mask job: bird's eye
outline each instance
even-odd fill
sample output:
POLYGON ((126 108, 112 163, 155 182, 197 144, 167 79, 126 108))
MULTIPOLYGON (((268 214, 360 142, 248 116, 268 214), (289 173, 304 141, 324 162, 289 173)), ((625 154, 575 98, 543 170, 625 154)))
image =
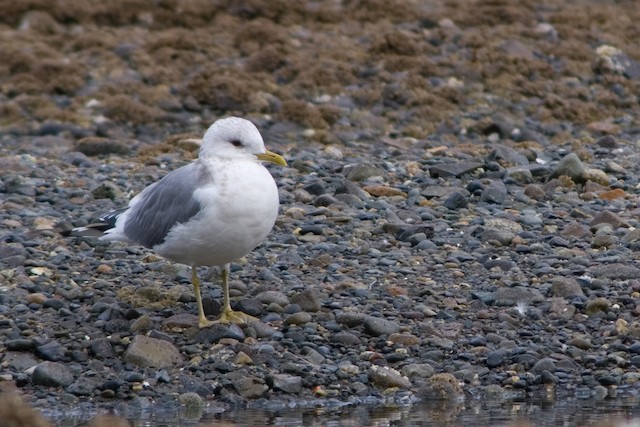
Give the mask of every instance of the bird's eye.
POLYGON ((231 140, 230 142, 233 146, 237 147, 241 147, 242 146, 242 142, 238 140, 231 140))

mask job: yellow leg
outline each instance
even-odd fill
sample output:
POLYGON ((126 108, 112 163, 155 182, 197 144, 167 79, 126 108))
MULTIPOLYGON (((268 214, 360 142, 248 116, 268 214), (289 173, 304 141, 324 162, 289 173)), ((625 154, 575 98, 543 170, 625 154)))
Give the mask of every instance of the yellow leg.
POLYGON ((230 306, 229 291, 228 280, 229 268, 229 264, 225 264, 221 270, 221 275, 224 297, 223 308, 220 319, 214 322, 224 323, 247 324, 254 321, 258 321, 258 319, 252 316, 242 312, 233 311, 230 306))
POLYGON ((197 304, 198 312, 198 324, 199 328, 203 328, 212 325, 210 324, 214 323, 206 319, 203 308, 201 295, 200 288, 200 283, 199 279, 197 275, 197 270, 195 266, 192 266, 192 282, 194 289, 197 304))

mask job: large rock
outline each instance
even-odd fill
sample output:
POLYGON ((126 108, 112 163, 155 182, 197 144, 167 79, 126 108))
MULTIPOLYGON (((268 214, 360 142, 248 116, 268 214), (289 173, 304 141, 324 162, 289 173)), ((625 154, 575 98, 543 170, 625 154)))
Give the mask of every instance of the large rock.
POLYGON ((373 336, 388 335, 398 332, 400 330, 400 326, 397 322, 388 320, 380 317, 369 316, 364 319, 364 325, 366 332, 373 336))
POLYGON ((403 389, 411 388, 412 382, 393 368, 383 366, 373 365, 368 372, 370 380, 379 387, 384 388, 391 388, 395 387, 403 389))
POLYGON ((142 335, 136 335, 124 355, 124 360, 128 363, 142 367, 147 367, 166 368, 182 361, 180 353, 176 347, 167 341, 153 338, 142 335))
POLYGON ((568 176, 576 183, 581 183, 585 181, 584 175, 585 171, 585 167, 579 157, 574 153, 569 153, 559 162, 549 176, 548 180, 564 175, 568 176))
POLYGON ((55 362, 46 361, 37 365, 33 373, 32 380, 33 383, 38 385, 58 387, 59 386, 68 386, 74 381, 74 377, 71 371, 63 364, 55 362))
POLYGON ((233 385, 237 392, 243 397, 249 399, 254 399, 262 397, 270 388, 265 384, 263 380, 255 377, 246 376, 246 377, 237 378, 233 381, 233 385))

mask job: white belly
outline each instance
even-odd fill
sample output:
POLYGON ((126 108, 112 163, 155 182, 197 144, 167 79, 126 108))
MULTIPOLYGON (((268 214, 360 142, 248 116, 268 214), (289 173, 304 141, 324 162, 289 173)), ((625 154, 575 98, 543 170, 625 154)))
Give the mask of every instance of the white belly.
POLYGON ((266 168, 259 163, 249 165, 245 164, 240 172, 231 164, 224 168, 214 169, 213 184, 196 191, 194 195, 201 203, 202 211, 189 221, 173 228, 163 243, 152 248, 158 253, 169 260, 190 265, 207 266, 222 265, 241 258, 261 243, 272 229, 278 213, 279 203, 278 191, 274 180, 266 168))

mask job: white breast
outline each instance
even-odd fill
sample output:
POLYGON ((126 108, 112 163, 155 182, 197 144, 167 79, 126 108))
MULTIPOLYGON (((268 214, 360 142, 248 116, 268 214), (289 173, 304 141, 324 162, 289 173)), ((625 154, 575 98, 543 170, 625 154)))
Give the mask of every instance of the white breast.
POLYGON ((279 202, 278 192, 274 179, 265 167, 258 162, 243 162, 241 168, 231 161, 210 166, 213 177, 212 184, 196 190, 193 196, 201 203, 202 211, 191 220, 175 227, 170 231, 164 243, 153 248, 158 253, 171 261, 202 266, 222 265, 241 258, 263 241, 271 230, 278 214, 279 202))

